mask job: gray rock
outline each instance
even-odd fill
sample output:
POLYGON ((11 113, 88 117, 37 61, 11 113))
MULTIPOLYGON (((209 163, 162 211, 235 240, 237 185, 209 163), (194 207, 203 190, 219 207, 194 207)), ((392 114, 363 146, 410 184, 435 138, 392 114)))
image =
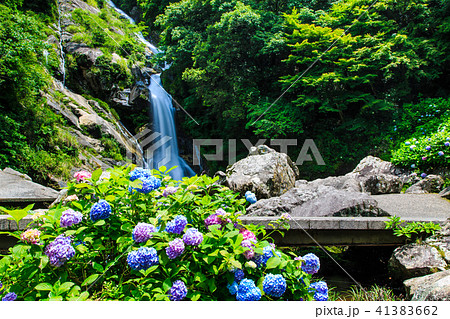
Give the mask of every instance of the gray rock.
POLYGON ((0 170, 0 203, 17 203, 40 202, 53 202, 58 197, 59 193, 52 189, 33 182, 15 173, 11 174, 0 170))
POLYGON ((148 86, 143 82, 139 81, 134 84, 134 85, 131 90, 129 96, 129 104, 134 104, 139 105, 143 103, 146 104, 150 103, 149 100, 149 94, 150 94, 148 86))
POLYGON ((410 299, 415 298, 413 299, 418 300, 419 295, 422 295, 424 290, 426 290, 432 286, 436 282, 446 277, 450 276, 450 270, 445 270, 447 271, 442 271, 432 274, 420 277, 417 277, 406 280, 403 282, 407 296, 410 299))
POLYGON ((351 191, 343 190, 339 190, 332 188, 327 188, 323 190, 319 190, 318 196, 314 199, 310 200, 299 206, 293 208, 290 213, 292 216, 301 217, 366 217, 389 216, 389 214, 377 207, 377 202, 367 194, 351 191))
POLYGON ((404 192, 407 193, 416 194, 431 193, 438 193, 441 191, 443 184, 444 186, 444 181, 442 177, 438 175, 428 175, 427 177, 421 180, 410 187, 404 192))
POLYGON ((3 168, 3 172, 9 174, 15 175, 20 177, 26 180, 32 181, 31 177, 30 177, 26 174, 24 174, 20 172, 14 170, 8 167, 4 169, 3 168))
POLYGON ((297 217, 325 217, 338 216, 342 217, 347 216, 390 216, 386 212, 378 208, 376 200, 372 199, 368 194, 346 190, 339 190, 329 186, 318 185, 316 188, 309 184, 304 184, 296 183, 297 186, 279 197, 274 197, 267 199, 263 199, 248 207, 247 211, 247 215, 252 216, 277 216, 286 212, 297 217))
POLYGON ((416 278, 412 278, 404 282, 405 287, 408 297, 413 301, 450 301, 450 270, 446 270, 433 274, 421 277, 416 278))
POLYGON ((388 263, 389 270, 394 277, 398 279, 404 280, 409 278, 427 275, 443 269, 447 265, 446 263, 436 248, 423 244, 420 245, 415 243, 399 247, 395 249, 388 263))
POLYGON ((446 188, 442 190, 439 194, 441 197, 448 199, 450 199, 450 187, 446 187, 446 188))
POLYGON ((287 154, 276 152, 266 146, 258 146, 257 150, 252 150, 249 156, 235 163, 226 170, 226 186, 235 191, 243 193, 247 191, 251 191, 255 193, 258 199, 279 196, 295 186, 295 181, 298 174, 298 170, 287 154))
POLYGON ((75 56, 77 60, 79 66, 83 68, 88 69, 93 66, 98 57, 102 56, 103 52, 100 50, 95 48, 91 48, 83 43, 72 42, 68 42, 65 48, 67 52, 75 56))

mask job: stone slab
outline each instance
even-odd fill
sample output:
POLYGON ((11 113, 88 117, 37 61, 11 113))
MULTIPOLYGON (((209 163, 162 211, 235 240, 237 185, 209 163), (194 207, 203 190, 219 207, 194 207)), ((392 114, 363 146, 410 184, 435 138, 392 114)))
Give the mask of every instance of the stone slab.
POLYGON ((4 171, 0 171, 0 203, 24 203, 47 202, 53 202, 58 197, 59 193, 55 190, 38 184, 14 174, 5 173, 4 171))

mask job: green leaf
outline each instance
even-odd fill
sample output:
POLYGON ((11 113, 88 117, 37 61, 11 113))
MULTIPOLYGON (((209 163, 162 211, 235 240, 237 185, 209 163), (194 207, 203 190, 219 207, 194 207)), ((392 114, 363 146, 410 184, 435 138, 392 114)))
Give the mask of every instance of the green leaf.
POLYGON ((90 276, 85 280, 83 281, 82 286, 86 286, 91 284, 101 275, 99 274, 94 274, 90 276))
POLYGON ((207 206, 211 201, 211 197, 207 196, 205 196, 203 197, 201 202, 203 206, 207 206))
POLYGON ((71 287, 75 285, 74 284, 73 282, 64 282, 59 288, 58 290, 59 294, 62 294, 70 290, 71 287))
POLYGON ((47 265, 49 261, 49 257, 46 255, 42 255, 40 258, 40 262, 39 267, 41 270, 47 265))
POLYGON ((29 211, 34 207, 34 204, 31 204, 23 209, 9 210, 3 207, 0 207, 0 210, 11 216, 12 217, 7 219, 12 220, 16 221, 17 225, 17 227, 19 227, 19 223, 23 218, 27 216, 29 211))
POLYGON ((110 203, 115 201, 116 197, 117 196, 111 195, 109 195, 105 197, 105 200, 110 203))
POLYGON ((50 283, 42 283, 38 284, 35 288, 36 290, 43 291, 50 291, 54 288, 53 287, 50 283))
POLYGON ((191 301, 196 301, 200 299, 201 295, 201 293, 197 292, 193 293, 193 294, 191 298, 191 301))
POLYGON ((275 268, 280 265, 281 261, 280 258, 274 256, 274 257, 269 258, 266 265, 267 269, 271 269, 275 268))
POLYGON ((91 181, 92 180, 93 182, 97 182, 99 179, 102 173, 102 169, 98 169, 96 170, 92 173, 91 181))
POLYGON ((101 219, 103 220, 99 220, 93 224, 95 225, 93 226, 101 226, 105 225, 106 221, 105 223, 105 220, 101 219))
POLYGON ((93 262, 92 265, 93 268, 99 272, 102 273, 104 272, 104 270, 103 266, 96 262, 93 262))

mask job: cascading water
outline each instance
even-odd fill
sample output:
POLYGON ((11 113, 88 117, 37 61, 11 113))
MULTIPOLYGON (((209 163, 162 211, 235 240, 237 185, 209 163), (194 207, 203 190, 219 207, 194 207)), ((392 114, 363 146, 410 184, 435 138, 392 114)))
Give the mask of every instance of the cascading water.
MULTIPOLYGON (((152 108, 153 120, 153 129, 156 134, 151 147, 147 149, 147 163, 153 168, 159 168, 163 165, 167 168, 177 167, 169 172, 171 177, 176 180, 181 180, 185 175, 189 177, 195 175, 194 171, 190 168, 188 164, 179 156, 179 152, 175 124, 175 109, 172 104, 172 97, 163 89, 160 77, 162 74, 155 74, 151 76, 149 88, 152 108)), ((155 54, 161 53, 161 51, 143 37, 142 33, 138 33, 136 37, 155 54)), ((120 14, 133 24, 136 22, 124 12, 115 6, 111 0, 107 2, 120 14)), ((163 71, 171 66, 165 64, 163 71)))
POLYGON ((161 84, 160 74, 155 74, 151 76, 151 82, 149 88, 151 96, 154 130, 161 135, 154 140, 155 144, 160 147, 155 148, 152 155, 152 164, 154 168, 165 166, 168 168, 178 166, 170 172, 173 179, 180 180, 185 176, 192 176, 195 174, 189 166, 179 155, 174 118, 175 113, 175 109, 172 104, 172 98, 163 88, 161 84))
POLYGON ((65 80, 66 76, 65 67, 65 57, 63 47, 63 34, 61 26, 61 8, 59 0, 58 3, 58 23, 59 43, 60 54, 61 58, 60 69, 63 78, 62 81, 63 86, 65 86, 65 80))

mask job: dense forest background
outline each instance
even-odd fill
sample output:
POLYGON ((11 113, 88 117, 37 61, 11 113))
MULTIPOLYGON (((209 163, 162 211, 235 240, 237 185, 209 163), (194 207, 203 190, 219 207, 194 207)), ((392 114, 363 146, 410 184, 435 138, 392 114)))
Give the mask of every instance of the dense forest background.
MULTIPOLYGON (((198 121, 199 125, 178 111, 179 132, 192 138, 250 139, 253 143, 262 138, 271 139, 290 138, 298 140, 299 146, 289 148, 289 155, 296 159, 304 139, 313 139, 325 161, 325 167, 306 161, 300 168, 302 178, 312 178, 349 172, 360 159, 369 154, 391 160, 394 154, 400 164, 402 156, 397 150, 410 138, 428 138, 438 130, 445 129, 450 117, 450 2, 445 0, 350 0, 340 1, 318 0, 173 0, 115 0, 116 4, 128 12, 137 11, 141 26, 146 27, 145 33, 166 52, 156 59, 172 62, 171 68, 163 73, 164 88, 198 121), (307 68, 319 58, 314 67, 307 68)), ((3 18, 12 14, 22 17, 14 22, 24 24, 20 19, 34 19, 25 31, 34 36, 41 32, 39 25, 49 23, 55 17, 55 1, 42 0, 29 3, 18 0, 7 0, 2 8, 0 58, 0 105, 19 105, 26 96, 28 103, 37 103, 29 98, 39 89, 40 78, 31 77, 28 65, 35 62, 25 58, 27 50, 39 50, 39 41, 17 46, 16 50, 25 50, 14 64, 3 54, 12 18, 3 18), (14 76, 21 80, 10 81, 14 76)), ((13 134, 15 125, 0 117, 2 134, 13 134)), ((449 164, 445 155, 426 165, 430 170, 449 164)), ((209 162, 210 171, 225 169, 226 159, 222 162, 209 162)), ((238 143, 238 158, 246 156, 248 152, 242 143, 238 143)), ((103 6, 106 1, 86 1, 103 6)), ((7 160, 0 157, 0 163, 3 167, 7 160)))

